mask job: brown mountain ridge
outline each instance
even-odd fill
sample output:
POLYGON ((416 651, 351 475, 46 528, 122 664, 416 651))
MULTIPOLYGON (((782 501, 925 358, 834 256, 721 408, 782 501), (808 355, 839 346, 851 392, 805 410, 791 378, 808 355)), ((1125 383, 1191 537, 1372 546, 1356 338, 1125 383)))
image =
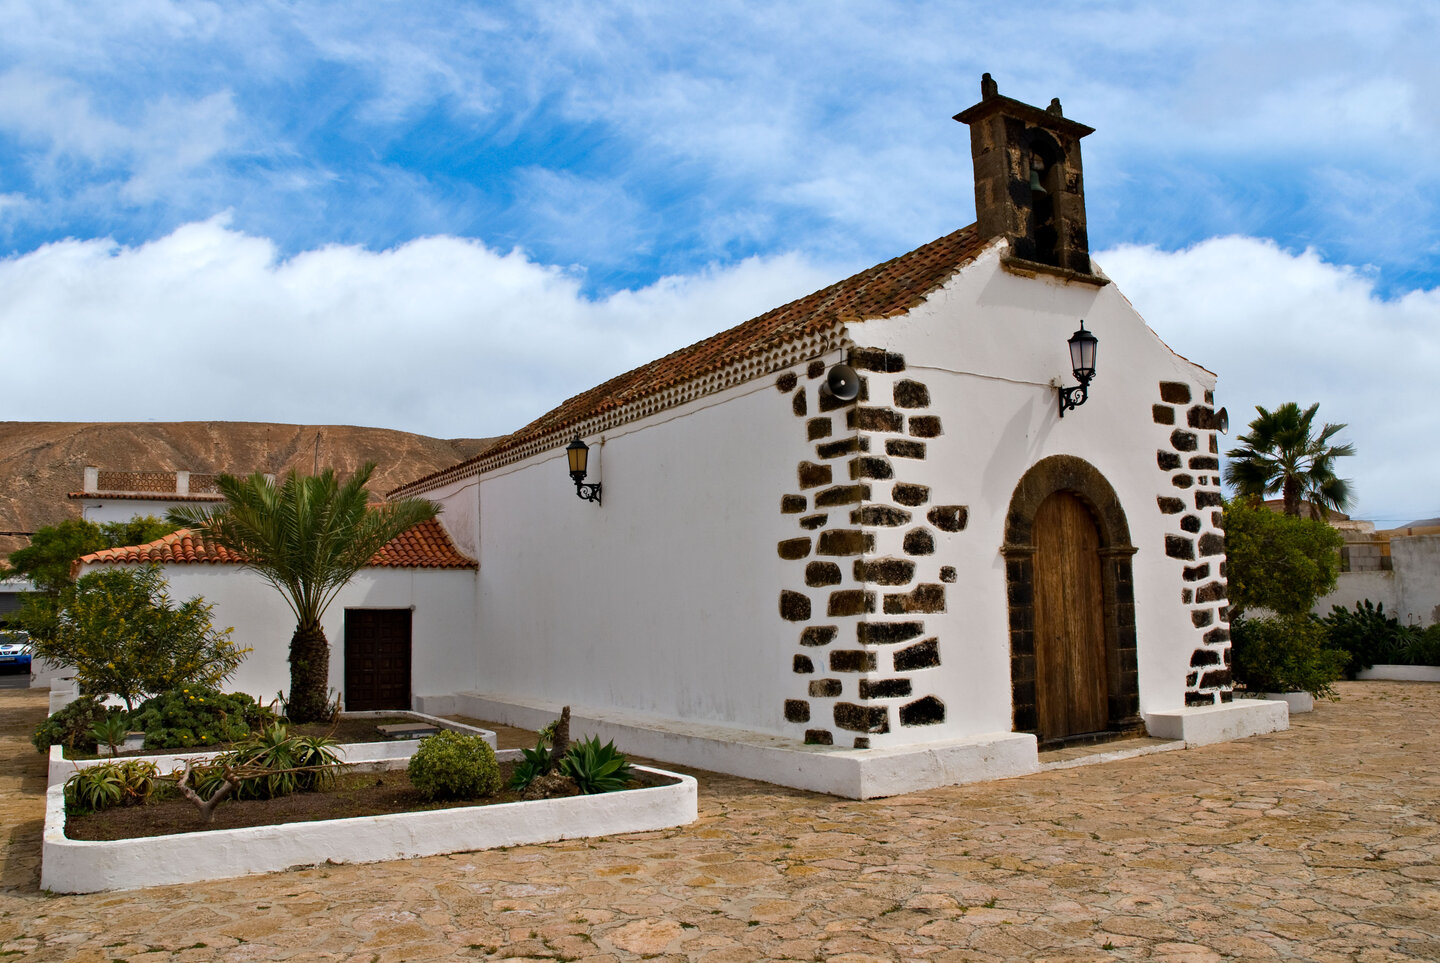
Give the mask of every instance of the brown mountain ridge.
POLYGON ((343 474, 373 460, 377 466, 368 488, 378 494, 471 457, 498 439, 442 439, 397 430, 351 426, 208 421, 204 422, 83 423, 69 422, 0 422, 0 479, 7 480, 0 492, 0 557, 29 543, 27 533, 79 515, 79 503, 65 496, 83 488, 83 468, 93 466, 106 470, 137 470, 248 473, 259 471, 279 474, 293 468, 305 472, 330 467, 343 474))

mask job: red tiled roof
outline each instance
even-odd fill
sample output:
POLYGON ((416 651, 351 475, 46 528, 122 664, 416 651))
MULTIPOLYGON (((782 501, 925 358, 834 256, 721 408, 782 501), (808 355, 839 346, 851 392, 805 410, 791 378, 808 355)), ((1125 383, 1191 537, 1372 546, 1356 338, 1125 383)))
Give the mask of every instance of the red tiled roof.
POLYGON ((67 493, 68 499, 85 499, 111 501, 116 500, 167 501, 180 502, 217 502, 225 500, 223 495, 194 493, 184 494, 172 492, 94 492, 79 491, 67 493))
MULTIPOLYGON (((181 529, 147 544, 102 550, 81 557, 76 564, 181 564, 185 563, 244 564, 245 558, 211 541, 201 538, 187 529, 181 529)), ((458 551, 439 521, 434 519, 418 524, 395 538, 370 559, 370 567, 451 569, 476 568, 476 562, 458 551)))
POLYGON ((400 486, 389 494, 393 495, 434 480, 464 474, 463 469, 495 457, 524 444, 703 375, 709 374, 797 339, 853 322, 896 316, 914 308, 983 250, 989 239, 980 237, 977 225, 970 225, 902 255, 621 375, 568 400, 545 415, 468 460, 400 486))

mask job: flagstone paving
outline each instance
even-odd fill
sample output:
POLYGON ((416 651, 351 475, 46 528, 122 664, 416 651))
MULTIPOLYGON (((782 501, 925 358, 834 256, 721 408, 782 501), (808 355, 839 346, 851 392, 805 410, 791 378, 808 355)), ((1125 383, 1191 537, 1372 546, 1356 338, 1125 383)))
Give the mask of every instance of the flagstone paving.
POLYGON ((1292 730, 1219 746, 1151 754, 976 786, 952 787, 870 802, 848 801, 701 772, 700 821, 682 829, 370 865, 325 866, 272 875, 115 894, 55 897, 38 891, 43 764, 25 738, 43 713, 43 698, 26 692, 0 692, 0 823, 6 837, 0 880, 0 960, 390 961, 495 958, 700 961, 803 960, 1067 961, 1144 960, 1193 963, 1226 959, 1357 961, 1440 960, 1440 684, 1363 682, 1340 685, 1341 698, 1293 720, 1292 730))

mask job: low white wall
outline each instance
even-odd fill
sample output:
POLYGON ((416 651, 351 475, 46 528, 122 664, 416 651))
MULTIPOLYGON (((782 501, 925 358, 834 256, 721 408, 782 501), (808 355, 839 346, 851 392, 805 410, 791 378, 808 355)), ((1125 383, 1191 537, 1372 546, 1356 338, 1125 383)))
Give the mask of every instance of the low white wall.
POLYGON ((1357 673, 1356 678, 1362 680, 1410 681, 1427 682, 1440 682, 1440 666, 1419 666, 1380 664, 1357 673))
MULTIPOLYGON (((59 894, 122 890, 233 877, 326 863, 365 863, 621 833, 650 831, 692 823, 698 816, 698 787, 695 778, 637 765, 636 770, 674 783, 612 793, 449 809, 111 841, 76 841, 66 838, 63 785, 47 790, 40 887, 59 894)), ((390 768, 403 768, 405 760, 394 760, 390 768)))

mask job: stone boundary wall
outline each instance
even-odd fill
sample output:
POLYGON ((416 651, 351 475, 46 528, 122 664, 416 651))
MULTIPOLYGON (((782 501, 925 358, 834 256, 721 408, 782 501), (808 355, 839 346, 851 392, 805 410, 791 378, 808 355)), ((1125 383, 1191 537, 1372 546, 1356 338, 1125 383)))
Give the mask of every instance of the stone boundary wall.
POLYGON ((1212 391, 1203 391, 1203 403, 1195 403, 1191 384, 1163 381, 1158 384, 1159 402, 1152 406, 1152 422, 1171 431, 1156 453, 1157 467, 1163 479, 1157 499, 1158 510, 1168 519, 1170 531, 1164 536, 1165 555, 1179 563, 1179 591, 1182 604, 1188 607, 1196 638, 1185 686, 1186 706, 1208 706, 1232 701, 1232 687, 1225 548, 1217 426, 1212 391))
POLYGON ((776 544, 781 558, 794 563, 794 576, 780 592, 779 615, 797 631, 792 670, 805 683, 784 706, 784 716, 810 744, 833 745, 847 737, 857 749, 871 748, 871 737, 944 722, 947 709, 926 678, 940 665, 940 638, 927 634, 924 614, 945 613, 956 570, 937 561, 937 540, 964 530, 969 516, 966 505, 934 505, 929 487, 905 481, 906 467, 923 461, 944 429, 940 417, 930 413, 930 388, 908 375, 901 354, 855 347, 847 359, 860 375, 860 394, 851 402, 840 401, 823 388, 827 367, 819 358, 779 374, 774 383, 811 445, 813 456, 797 464, 795 489, 780 496, 779 513, 795 520, 795 534, 776 544))

